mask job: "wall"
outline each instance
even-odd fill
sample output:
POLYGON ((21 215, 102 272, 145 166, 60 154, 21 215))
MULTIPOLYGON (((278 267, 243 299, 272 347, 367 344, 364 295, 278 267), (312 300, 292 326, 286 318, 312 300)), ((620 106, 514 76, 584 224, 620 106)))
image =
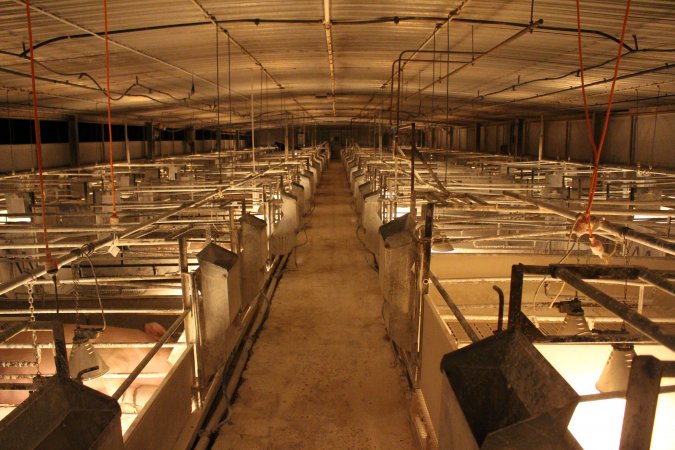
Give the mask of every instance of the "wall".
MULTIPOLYGON (((609 121, 607 136, 601 159, 603 163, 647 167, 675 169, 675 112, 643 113, 639 114, 629 113, 614 114, 609 121)), ((441 126, 419 128, 418 143, 423 146, 469 151, 518 154, 536 158, 538 154, 540 127, 540 120, 527 120, 520 123, 522 136, 518 136, 518 122, 512 121, 503 123, 445 127, 441 126)), ((591 162, 592 152, 583 118, 575 117, 567 119, 545 119, 543 156, 547 159, 591 162)), ((322 126, 305 125, 305 145, 311 145, 316 137, 316 144, 336 138, 343 144, 352 139, 361 146, 378 147, 378 124, 355 124, 322 126)), ((29 170, 35 167, 35 150, 31 144, 0 145, 0 173, 29 170)), ((65 143, 49 143, 43 145, 44 168, 64 167, 70 165, 69 145, 65 143)), ((80 142, 79 155, 81 165, 106 162, 108 155, 101 142, 80 142)), ((155 144, 155 157, 189 154, 189 146, 182 140, 157 140, 155 144)), ((278 142, 284 143, 285 129, 272 129, 256 130, 256 146, 268 146, 278 142)), ((130 141, 129 146, 131 160, 144 159, 147 152, 146 141, 130 141)), ((199 153, 211 151, 216 147, 213 139, 197 139, 194 150, 199 153)), ((124 142, 113 142, 115 161, 126 161, 124 142)), ((303 125, 295 124, 288 127, 289 145, 294 146, 303 125)), ((390 145, 388 125, 382 124, 383 146, 390 145)), ((250 144, 250 130, 241 136, 240 148, 250 144)), ((601 133, 602 115, 595 118, 596 140, 601 133)), ((222 139, 222 149, 234 149, 234 140, 222 139)), ((409 131, 402 130, 401 145, 409 145, 409 131)))
MULTIPOLYGON (((0 173, 5 173, 27 171, 37 167, 35 148, 32 144, 18 144, 13 145, 0 145, 0 173)), ((42 143, 43 169, 67 167, 71 164, 69 143, 42 143)), ((78 160, 82 166, 108 162, 108 144, 99 142, 79 142, 78 160)), ((168 157, 189 154, 189 147, 185 141, 155 141, 155 157, 168 157)), ((145 159, 147 150, 147 143, 143 141, 129 141, 130 160, 137 160, 145 159)), ((198 154, 214 150, 216 146, 215 140, 195 140, 195 150, 198 154)), ((113 142, 113 160, 118 161, 126 161, 125 143, 121 141, 113 142)), ((234 149, 235 141, 223 139, 220 146, 224 150, 234 149)), ((240 148, 244 147, 243 139, 240 143, 240 148)))
MULTIPOLYGON (((675 112, 661 112, 657 114, 651 112, 642 114, 626 113, 612 115, 609 122, 606 139, 601 158, 602 163, 623 165, 675 169, 675 112)), ((555 160, 568 160, 588 163, 592 161, 592 148, 587 136, 585 121, 582 116, 565 119, 544 119, 544 135, 543 158, 555 160)), ((504 123, 479 126, 480 142, 478 151, 494 153, 508 152, 537 158, 541 125, 539 120, 527 120, 522 123, 522 137, 519 143, 516 137, 518 126, 515 121, 504 123)), ((458 150, 475 150, 475 126, 470 127, 453 127, 450 133, 452 138, 452 148, 458 150)), ((597 115, 594 120, 595 140, 599 140, 602 131, 603 115, 597 115)))

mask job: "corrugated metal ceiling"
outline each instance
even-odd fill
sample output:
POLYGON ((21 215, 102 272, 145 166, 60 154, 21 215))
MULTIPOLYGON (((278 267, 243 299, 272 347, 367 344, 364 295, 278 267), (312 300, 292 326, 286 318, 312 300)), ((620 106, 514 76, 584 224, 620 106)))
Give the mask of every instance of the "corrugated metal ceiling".
MULTIPOLYGON (((283 108, 298 120, 333 121, 368 120, 389 106, 389 82, 392 64, 402 51, 420 48, 443 50, 448 48, 447 26, 441 27, 433 40, 432 33, 453 9, 464 3, 463 10, 450 25, 450 50, 480 54, 513 35, 530 22, 532 0, 368 1, 331 0, 331 11, 336 87, 334 118, 322 0, 303 1, 281 0, 226 2, 211 0, 108 0, 111 37, 111 90, 116 98, 112 111, 117 119, 158 120, 176 125, 192 123, 198 126, 214 125, 217 100, 216 78, 216 38, 218 34, 221 115, 229 119, 229 104, 233 106, 233 123, 249 123, 251 91, 256 116, 271 118, 283 108), (228 35, 217 32, 207 13, 233 38, 228 50, 228 35)), ((513 41, 440 83, 431 82, 471 59, 471 54, 451 55, 452 62, 415 62, 406 64, 402 78, 401 115, 408 120, 443 122, 447 116, 454 123, 580 112, 581 105, 576 44, 576 16, 574 0, 534 0, 533 20, 544 19, 544 26, 513 41)), ((37 62, 39 104, 45 115, 97 115, 104 112, 105 95, 95 84, 105 85, 104 41, 93 34, 103 31, 102 0, 33 0, 33 31, 37 62)), ((671 0, 633 1, 616 98, 621 107, 671 104, 675 76, 675 3, 671 0)), ((625 4, 621 1, 581 0, 585 62, 588 69, 589 99, 598 111, 606 104, 613 67, 625 4)), ((23 54, 28 39, 24 4, 21 0, 0 0, 0 89, 5 91, 2 114, 25 115, 30 105, 30 67, 23 54)), ((432 54, 419 54, 417 59, 432 59, 432 54)))

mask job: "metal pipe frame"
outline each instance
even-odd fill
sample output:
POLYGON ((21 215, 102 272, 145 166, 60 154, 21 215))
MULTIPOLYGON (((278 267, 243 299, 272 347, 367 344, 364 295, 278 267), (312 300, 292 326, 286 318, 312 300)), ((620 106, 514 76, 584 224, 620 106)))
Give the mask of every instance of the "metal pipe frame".
MULTIPOLYGON (((534 266, 527 266, 519 264, 512 267, 511 289, 509 305, 509 315, 508 328, 530 328, 527 324, 532 325, 522 312, 522 291, 523 277, 524 273, 549 276, 560 279, 584 294, 589 298, 608 310, 645 335, 675 352, 675 336, 664 330, 662 326, 630 308, 595 287, 584 281, 584 279, 594 278, 617 279, 632 279, 643 278, 649 271, 643 267, 629 266, 566 265, 534 266)), ((651 279, 652 277, 648 275, 644 278, 651 279)), ((542 340, 542 335, 536 337, 542 340)))
POLYGON ((170 327, 153 347, 145 356, 124 381, 111 396, 111 397, 118 401, 119 399, 157 353, 172 335, 177 331, 178 327, 182 325, 184 320, 188 315, 190 311, 184 311, 174 322, 170 327))
MULTIPOLYGON (((440 191, 452 192, 452 197, 439 204, 436 223, 438 232, 444 230, 449 220, 463 224, 475 220, 485 224, 485 217, 477 217, 482 213, 500 213, 491 219, 495 224, 510 221, 514 214, 539 215, 553 214, 567 220, 575 220, 577 216, 571 210, 561 215, 559 210, 553 211, 545 210, 536 205, 518 206, 522 199, 532 199, 513 191, 534 192, 544 191, 545 186, 542 175, 535 184, 531 184, 529 179, 512 178, 514 183, 495 182, 494 177, 485 168, 494 163, 494 173, 499 177, 500 167, 513 171, 528 167, 534 170, 537 166, 513 162, 511 158, 500 155, 488 155, 471 152, 450 152, 449 156, 461 164, 452 170, 453 181, 445 185, 439 184, 434 172, 435 162, 428 161, 428 170, 415 169, 415 183, 427 189, 435 184, 440 191), (467 218, 463 220, 447 218, 454 212, 466 214, 467 218), (479 164, 474 163, 476 159, 484 161, 479 164)), ((602 208, 603 202, 598 200, 598 214, 610 216, 628 216, 645 215, 656 218, 650 222, 640 221, 639 227, 648 226, 658 234, 668 234, 667 223, 657 223, 672 218, 670 211, 646 209, 623 209, 607 207, 602 208)), ((358 166, 367 169, 366 178, 381 178, 389 172, 381 168, 392 155, 380 155, 378 148, 371 149, 355 147, 348 150, 358 166)), ((667 241, 628 227, 613 226, 605 220, 600 235, 608 234, 614 242, 622 243, 622 236, 610 232, 622 234, 632 242, 638 241, 660 249, 674 245, 667 241)), ((463 235, 460 240, 469 243, 483 241, 503 241, 510 238, 503 234, 500 229, 500 235, 492 239, 479 232, 475 237, 463 235)), ((585 164, 563 163, 565 173, 585 175, 589 170, 585 164)), ((602 174, 638 174, 632 169, 607 167, 602 174)), ((551 241, 551 236, 542 230, 540 237, 532 235, 532 242, 551 241)), ((672 186, 675 193, 675 177, 671 175, 664 178, 665 186, 672 186)), ((397 204, 405 204, 405 195, 407 187, 404 183, 403 194, 399 196, 397 204)), ((637 179, 616 180, 630 187, 637 179)), ((549 162, 545 164, 548 171, 561 164, 549 162)), ((439 200, 435 193, 425 192, 427 198, 439 200)), ((428 150, 417 149, 417 155, 434 153, 428 150)), ((606 205, 622 206, 621 202, 613 201, 606 205)), ((658 206, 668 201, 664 198, 664 202, 653 202, 658 206)), ((407 167, 410 163, 406 156, 404 163, 407 167)), ((514 226, 523 227, 525 220, 514 226)), ((520 252, 528 249, 513 249, 520 252)), ((410 174, 403 171, 408 178, 410 174)), ((566 226, 561 222, 560 227, 566 226)))
MULTIPOLYGON (((597 227, 598 230, 607 232, 616 237, 623 238, 644 246, 661 251, 670 255, 675 255, 675 243, 637 231, 627 226, 618 225, 596 216, 592 216, 590 220, 596 219, 597 227)), ((505 191, 504 195, 511 197, 536 206, 541 210, 554 213, 571 221, 576 221, 579 216, 577 213, 541 200, 523 196, 514 192, 505 191)))
MULTIPOLYGON (((206 204, 210 202, 222 198, 230 189, 230 185, 224 188, 218 189, 207 195, 201 198, 162 214, 152 219, 130 227, 126 229, 118 235, 113 234, 97 240, 88 242, 82 246, 72 250, 68 253, 56 259, 59 267, 75 262, 87 255, 106 248, 115 243, 130 237, 180 213, 206 204)), ((46 267, 42 266, 13 279, 0 284, 0 295, 11 291, 27 283, 37 279, 47 274, 46 267)), ((266 175, 266 171, 255 174, 251 174, 244 179, 234 184, 234 186, 238 186, 262 177, 266 175)))
POLYGON ((480 337, 475 332, 457 305, 445 290, 436 277, 432 272, 429 272, 430 279, 457 319, 463 329, 472 342, 476 342, 480 340, 480 337))
POLYGON ((659 394, 665 390, 660 387, 662 377, 675 377, 675 361, 661 361, 651 355, 640 355, 633 359, 631 366, 626 394, 626 405, 624 415, 619 450, 648 450, 650 447, 657 405, 659 394))

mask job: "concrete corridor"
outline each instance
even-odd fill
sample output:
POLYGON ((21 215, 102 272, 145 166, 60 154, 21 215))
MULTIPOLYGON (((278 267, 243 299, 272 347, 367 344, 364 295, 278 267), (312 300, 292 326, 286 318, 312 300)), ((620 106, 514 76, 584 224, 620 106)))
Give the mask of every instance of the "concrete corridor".
MULTIPOLYGON (((350 204, 351 198, 343 168, 339 161, 332 161, 324 174, 315 199, 316 205, 307 230, 308 243, 296 249, 298 266, 297 271, 291 259, 274 297, 270 315, 254 348, 229 419, 221 428, 213 449, 402 449, 415 448, 407 416, 408 403, 404 398, 404 379, 386 337, 381 312, 382 302, 377 275, 369 266, 370 259, 355 236, 356 217, 350 204)), ((302 233, 298 241, 305 242, 302 233)))

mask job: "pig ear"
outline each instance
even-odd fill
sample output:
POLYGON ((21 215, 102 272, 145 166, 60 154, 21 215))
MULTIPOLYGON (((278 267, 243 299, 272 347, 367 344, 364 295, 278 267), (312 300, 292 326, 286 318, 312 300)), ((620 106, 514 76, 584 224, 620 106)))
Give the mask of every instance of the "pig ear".
POLYGON ((144 329, 145 333, 156 341, 159 341, 162 336, 166 333, 166 329, 160 324, 156 322, 149 322, 144 324, 144 329))

